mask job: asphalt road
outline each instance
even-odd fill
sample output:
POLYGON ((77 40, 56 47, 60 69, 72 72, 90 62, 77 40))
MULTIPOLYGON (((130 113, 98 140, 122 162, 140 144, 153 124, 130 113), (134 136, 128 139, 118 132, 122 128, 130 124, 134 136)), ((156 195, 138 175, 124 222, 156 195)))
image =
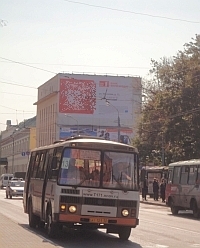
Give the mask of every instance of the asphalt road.
POLYGON ((50 240, 42 230, 33 230, 28 227, 28 216, 23 213, 22 198, 5 199, 5 190, 0 190, 0 213, 7 217, 13 224, 22 226, 27 232, 31 232, 41 239, 41 243, 44 239, 46 243, 45 247, 62 247, 79 248, 83 247, 92 248, 110 248, 111 246, 127 248, 142 248, 140 247, 149 248, 153 247, 160 248, 179 248, 200 247, 200 220, 195 220, 189 211, 186 213, 182 213, 177 216, 173 216, 167 207, 143 204, 142 202, 140 205, 140 224, 135 230, 133 228, 129 241, 125 242, 120 241, 118 235, 106 234, 105 231, 83 232, 78 231, 66 232, 64 230, 59 240, 50 240), (50 246, 46 246, 48 242, 50 246))

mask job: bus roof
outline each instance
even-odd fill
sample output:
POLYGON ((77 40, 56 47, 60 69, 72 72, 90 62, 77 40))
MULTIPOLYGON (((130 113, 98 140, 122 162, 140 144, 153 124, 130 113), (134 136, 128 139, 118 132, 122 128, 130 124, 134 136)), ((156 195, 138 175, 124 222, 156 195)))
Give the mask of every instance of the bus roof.
POLYGON ((132 152, 130 151, 138 153, 138 149, 130 145, 125 144, 113 141, 106 140, 98 137, 88 136, 72 136, 74 137, 70 137, 65 140, 59 140, 54 142, 53 144, 39 147, 32 150, 31 152, 42 150, 49 149, 61 146, 62 143, 62 146, 71 147, 76 147, 75 143, 80 145, 84 143, 87 143, 91 145, 90 147, 96 149, 94 148, 99 149, 98 145, 96 146, 95 147, 95 143, 101 145, 105 145, 103 146, 108 150, 110 145, 114 151, 114 149, 119 150, 121 150, 120 149, 125 151, 132 152), (106 146, 107 144, 107 148, 106 146))
POLYGON ((182 161, 174 162, 169 164, 169 167, 179 166, 190 165, 188 166, 196 165, 200 165, 200 159, 193 159, 191 160, 182 161))
POLYGON ((142 170, 143 169, 147 171, 157 171, 168 170, 168 166, 143 166, 142 170))

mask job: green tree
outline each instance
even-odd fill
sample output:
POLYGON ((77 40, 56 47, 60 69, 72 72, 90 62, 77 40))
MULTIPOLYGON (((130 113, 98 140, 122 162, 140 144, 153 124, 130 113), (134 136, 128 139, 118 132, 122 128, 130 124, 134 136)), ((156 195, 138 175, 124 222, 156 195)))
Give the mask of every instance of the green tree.
POLYGON ((142 114, 138 129, 138 134, 133 143, 138 146, 142 160, 145 161, 146 156, 151 157, 153 161, 156 155, 152 154, 153 150, 161 152, 163 143, 165 148, 165 154, 167 159, 167 163, 174 161, 196 158, 200 158, 200 73, 200 35, 196 35, 191 42, 185 44, 183 51, 178 51, 177 55, 172 58, 167 58, 163 57, 159 62, 152 60, 152 68, 150 72, 152 79, 144 82, 144 93, 147 98, 143 105, 142 114))

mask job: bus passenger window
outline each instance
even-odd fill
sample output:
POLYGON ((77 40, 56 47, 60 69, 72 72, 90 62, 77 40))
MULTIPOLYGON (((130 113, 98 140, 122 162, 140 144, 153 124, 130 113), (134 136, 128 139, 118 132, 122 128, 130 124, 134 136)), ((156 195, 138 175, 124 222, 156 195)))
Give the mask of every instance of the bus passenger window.
POLYGON ((181 172, 181 183, 182 185, 186 185, 188 182, 189 167, 187 166, 183 166, 181 172))
POLYGON ((36 157, 35 161, 33 165, 33 167, 32 178, 36 178, 38 168, 40 159, 40 154, 37 154, 36 157))
POLYGON ((200 164, 198 167, 197 176, 196 183, 199 184, 200 184, 200 164))
POLYGON ((179 184, 180 180, 180 172, 181 168, 179 167, 174 167, 173 182, 173 184, 179 184))
POLYGON ((196 183, 197 173, 197 167, 195 166, 191 166, 189 169, 189 175, 188 184, 190 185, 194 185, 196 183))

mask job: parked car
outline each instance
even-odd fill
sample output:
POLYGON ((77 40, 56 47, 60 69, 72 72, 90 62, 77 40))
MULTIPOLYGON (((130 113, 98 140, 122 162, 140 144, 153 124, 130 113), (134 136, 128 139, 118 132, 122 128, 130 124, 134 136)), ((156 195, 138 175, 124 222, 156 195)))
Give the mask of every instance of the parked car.
POLYGON ((11 174, 2 174, 0 178, 0 188, 6 187, 8 183, 13 177, 15 175, 11 174))
POLYGON ((23 196, 24 188, 24 183, 26 182, 19 180, 18 181, 16 180, 12 181, 10 181, 7 186, 6 189, 6 198, 10 197, 8 198, 12 199, 13 196, 19 197, 18 196, 22 197, 23 196))

